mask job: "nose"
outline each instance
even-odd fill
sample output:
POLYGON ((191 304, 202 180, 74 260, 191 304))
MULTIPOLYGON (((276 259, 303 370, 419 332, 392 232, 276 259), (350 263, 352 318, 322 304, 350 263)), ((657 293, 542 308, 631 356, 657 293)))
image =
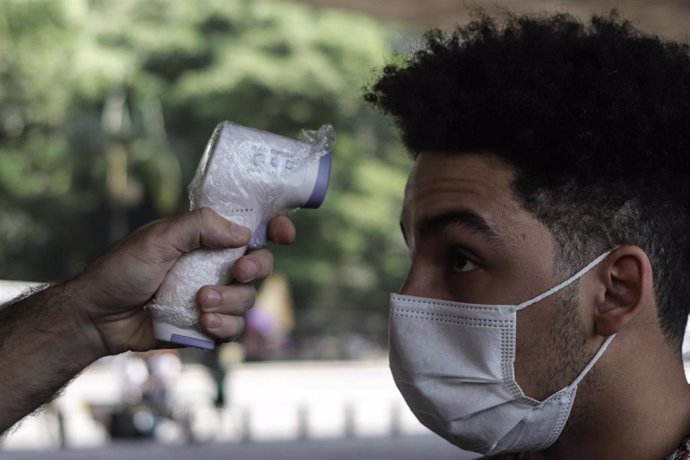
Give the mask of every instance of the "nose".
POLYGON ((409 270, 407 275, 399 291, 401 294, 422 297, 433 297, 438 294, 436 285, 438 280, 431 271, 418 264, 413 263, 409 270))
POLYGON ((399 293, 404 295, 416 295, 414 294, 413 294, 412 281, 411 282, 410 272, 408 272, 408 274, 403 282, 403 283, 399 290, 399 293))

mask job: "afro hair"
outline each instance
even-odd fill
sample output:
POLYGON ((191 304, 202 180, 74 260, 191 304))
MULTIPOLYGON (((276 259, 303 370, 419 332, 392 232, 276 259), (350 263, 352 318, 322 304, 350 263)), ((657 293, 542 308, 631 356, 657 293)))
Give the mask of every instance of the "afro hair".
POLYGON ((515 195, 554 232, 562 257, 572 267, 617 245, 634 244, 644 248, 653 264, 656 296, 661 324, 670 343, 680 348, 688 314, 690 259, 689 219, 690 197, 690 58, 688 46, 641 32, 615 12, 583 22, 567 14, 544 16, 509 16, 502 24, 481 13, 467 25, 446 33, 433 29, 424 36, 423 48, 385 67, 378 80, 365 90, 364 98, 392 117, 400 129, 403 141, 414 158, 421 152, 467 153, 492 152, 516 168, 515 195))

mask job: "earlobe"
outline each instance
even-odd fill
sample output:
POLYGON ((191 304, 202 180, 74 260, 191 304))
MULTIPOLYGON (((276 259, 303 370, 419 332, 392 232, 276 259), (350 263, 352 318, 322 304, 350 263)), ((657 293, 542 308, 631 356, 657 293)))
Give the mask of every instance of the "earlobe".
POLYGON ((622 246, 613 251, 604 261, 601 266, 601 279, 604 284, 605 292, 595 311, 595 332, 601 336, 608 336, 617 333, 639 314, 646 305, 651 302, 653 288, 651 263, 645 252, 637 246, 622 246))

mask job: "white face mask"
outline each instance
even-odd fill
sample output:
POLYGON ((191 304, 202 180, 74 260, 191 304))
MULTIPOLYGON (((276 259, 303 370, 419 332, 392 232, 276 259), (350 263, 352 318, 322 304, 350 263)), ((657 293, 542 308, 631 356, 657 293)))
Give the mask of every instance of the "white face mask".
POLYGON ((573 283, 606 257, 608 251, 562 283, 534 298, 517 305, 495 305, 471 304, 392 294, 390 302, 390 365, 395 382, 411 410, 425 426, 460 447, 486 455, 513 452, 525 452, 542 450, 550 446, 559 436, 569 416, 579 383, 601 357, 614 336, 610 336, 573 382, 542 402, 526 396, 515 379, 516 312, 538 302, 573 283))

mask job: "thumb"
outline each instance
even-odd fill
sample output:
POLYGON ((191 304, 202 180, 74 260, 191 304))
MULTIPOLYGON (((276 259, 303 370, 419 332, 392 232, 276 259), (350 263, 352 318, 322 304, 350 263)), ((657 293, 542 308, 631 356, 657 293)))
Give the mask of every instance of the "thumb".
POLYGON ((252 233, 248 228, 232 222, 222 217, 210 208, 201 208, 171 219, 162 232, 162 240, 167 242, 170 248, 176 253, 170 254, 171 258, 176 258, 195 249, 204 248, 219 249, 241 247, 248 244, 252 233))

